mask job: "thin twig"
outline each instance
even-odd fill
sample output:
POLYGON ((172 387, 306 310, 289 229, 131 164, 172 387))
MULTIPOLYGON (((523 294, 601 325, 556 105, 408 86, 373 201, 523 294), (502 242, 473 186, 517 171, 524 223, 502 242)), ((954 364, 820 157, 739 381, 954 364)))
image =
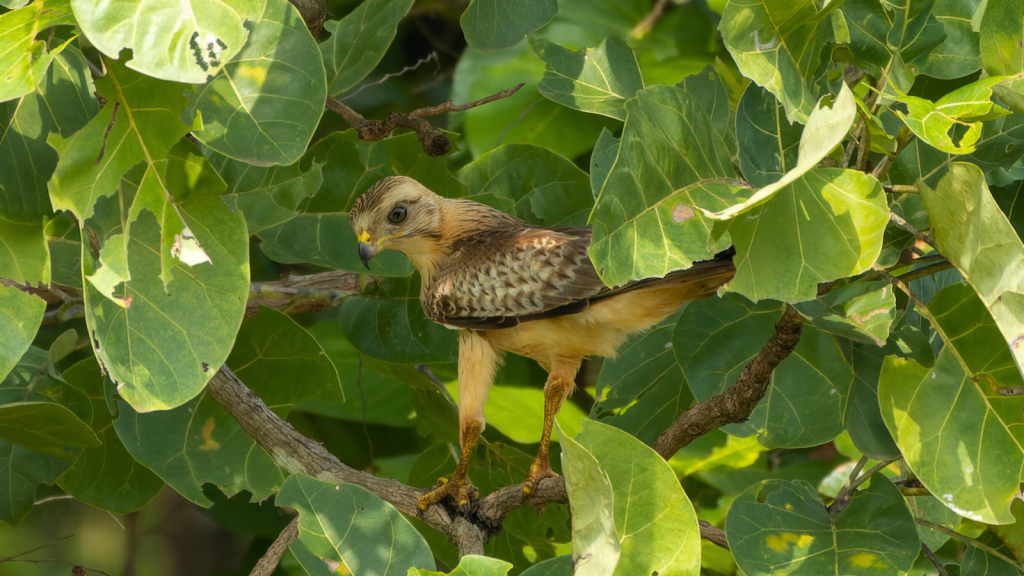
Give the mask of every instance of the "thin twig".
POLYGON ((354 97, 364 90, 369 88, 378 86, 390 79, 395 77, 399 77, 409 72, 417 70, 421 66, 426 63, 433 60, 439 64, 437 52, 435 51, 420 59, 413 65, 403 67, 400 71, 386 74, 379 80, 361 86, 355 91, 339 99, 343 101, 354 97))
POLYGON ((862 111, 861 116, 864 123, 864 128, 862 132, 856 169, 861 172, 866 172, 871 143, 871 133, 867 117, 862 111))
POLYGON ((284 554, 292 543, 298 537, 299 531, 298 525, 299 517, 297 514, 272 543, 265 554, 259 560, 250 573, 250 576, 268 576, 274 572, 284 554))
POLYGON ((919 194, 919 188, 915 185, 886 185, 882 187, 886 193, 893 194, 919 194))
POLYGON ((938 249, 930 235, 924 233, 916 229, 900 216, 894 213, 890 213, 890 222, 914 236, 918 240, 927 244, 938 251, 938 249))
MULTIPOLYGON (((17 559, 15 560, 9 560, 9 562, 28 563, 33 564, 54 563, 66 565, 74 567, 72 573, 75 574, 74 568, 80 568, 88 573, 89 572, 93 572, 107 576, 111 576, 109 573, 95 568, 85 568, 80 565, 70 562, 58 559, 17 559)), ((82 573, 80 570, 78 573, 82 573)))
POLYGON ((862 456, 858 461, 828 508, 830 515, 834 518, 843 510, 852 498, 851 494, 855 490, 854 481, 867 461, 867 456, 862 456))
POLYGON ((31 553, 54 545, 62 541, 70 538, 74 536, 74 534, 69 534, 56 540, 52 541, 48 543, 18 554, 2 559, 0 559, 0 563, 8 562, 26 555, 31 553))
POLYGON ((657 0, 651 11, 634 27, 630 33, 630 38, 637 39, 641 38, 651 31, 666 9, 668 4, 668 0, 657 0))
POLYGON ((915 518, 915 522, 919 525, 941 532, 951 537, 981 550, 1004 561, 1014 568, 1018 571, 1024 571, 1024 569, 1013 559, 1004 555, 997 550, 975 539, 960 533, 948 527, 919 518, 915 518))
POLYGON ((926 544, 922 542, 921 546, 923 551, 936 568, 940 575, 941 576, 949 576, 949 575, 944 566, 940 562, 939 560, 929 548, 926 544))
POLYGON ((430 380, 439 389, 452 405, 457 407, 457 403, 445 385, 430 369, 426 364, 415 364, 414 368, 430 380))
POLYGON ((510 130, 523 121, 525 118, 535 105, 544 100, 544 98, 539 98, 527 106, 517 119, 507 126, 503 131, 496 143, 495 147, 499 146, 510 130))
POLYGON ((908 283, 915 280, 936 274, 937 273, 948 269, 953 268, 953 264, 947 261, 943 261, 931 265, 920 268, 898 276, 898 279, 904 282, 908 283))

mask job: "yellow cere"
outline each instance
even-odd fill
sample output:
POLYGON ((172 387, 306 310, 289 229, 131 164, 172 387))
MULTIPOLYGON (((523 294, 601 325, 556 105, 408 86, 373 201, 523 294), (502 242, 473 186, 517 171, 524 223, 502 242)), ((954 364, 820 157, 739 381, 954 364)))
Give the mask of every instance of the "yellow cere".
POLYGON ((368 231, 364 230, 357 236, 357 241, 362 243, 371 244, 371 237, 368 231))

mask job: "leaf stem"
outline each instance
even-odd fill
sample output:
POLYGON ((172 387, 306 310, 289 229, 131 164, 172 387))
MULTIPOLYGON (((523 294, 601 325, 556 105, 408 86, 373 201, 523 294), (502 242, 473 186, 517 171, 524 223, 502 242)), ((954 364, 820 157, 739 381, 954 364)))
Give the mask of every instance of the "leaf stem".
POLYGON ((927 545, 922 542, 922 549, 925 554, 934 565, 941 576, 949 576, 949 575, 945 568, 934 554, 927 545))

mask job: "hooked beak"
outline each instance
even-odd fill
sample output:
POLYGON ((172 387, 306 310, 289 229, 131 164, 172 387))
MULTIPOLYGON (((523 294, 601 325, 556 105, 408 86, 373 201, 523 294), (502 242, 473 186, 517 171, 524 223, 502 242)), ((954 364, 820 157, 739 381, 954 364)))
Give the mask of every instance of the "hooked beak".
POLYGON ((376 249, 372 242, 370 235, 367 231, 364 230, 357 236, 359 257, 361 261, 368 270, 369 268, 369 261, 376 254, 376 249))

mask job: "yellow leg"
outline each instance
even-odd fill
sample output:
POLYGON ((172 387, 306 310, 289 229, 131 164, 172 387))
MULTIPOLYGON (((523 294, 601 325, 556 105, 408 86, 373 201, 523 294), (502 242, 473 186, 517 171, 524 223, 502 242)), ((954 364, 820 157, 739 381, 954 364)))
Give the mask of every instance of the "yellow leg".
POLYGON ((544 420, 539 450, 523 483, 523 491, 527 496, 535 491, 538 483, 543 479, 558 476, 550 469, 549 454, 549 443, 555 417, 565 399, 575 386, 574 380, 582 359, 557 359, 553 365, 544 389, 545 404, 544 413, 544 420))
POLYGON ((447 497, 452 497, 465 514, 469 513, 471 500, 478 496, 479 490, 470 484, 467 476, 469 460, 482 429, 482 425, 478 423, 472 423, 467 427, 463 428, 462 432, 463 444, 461 455, 455 471, 449 479, 439 478, 436 489, 423 495, 418 501, 418 505, 421 510, 427 510, 429 505, 440 501, 447 497))

